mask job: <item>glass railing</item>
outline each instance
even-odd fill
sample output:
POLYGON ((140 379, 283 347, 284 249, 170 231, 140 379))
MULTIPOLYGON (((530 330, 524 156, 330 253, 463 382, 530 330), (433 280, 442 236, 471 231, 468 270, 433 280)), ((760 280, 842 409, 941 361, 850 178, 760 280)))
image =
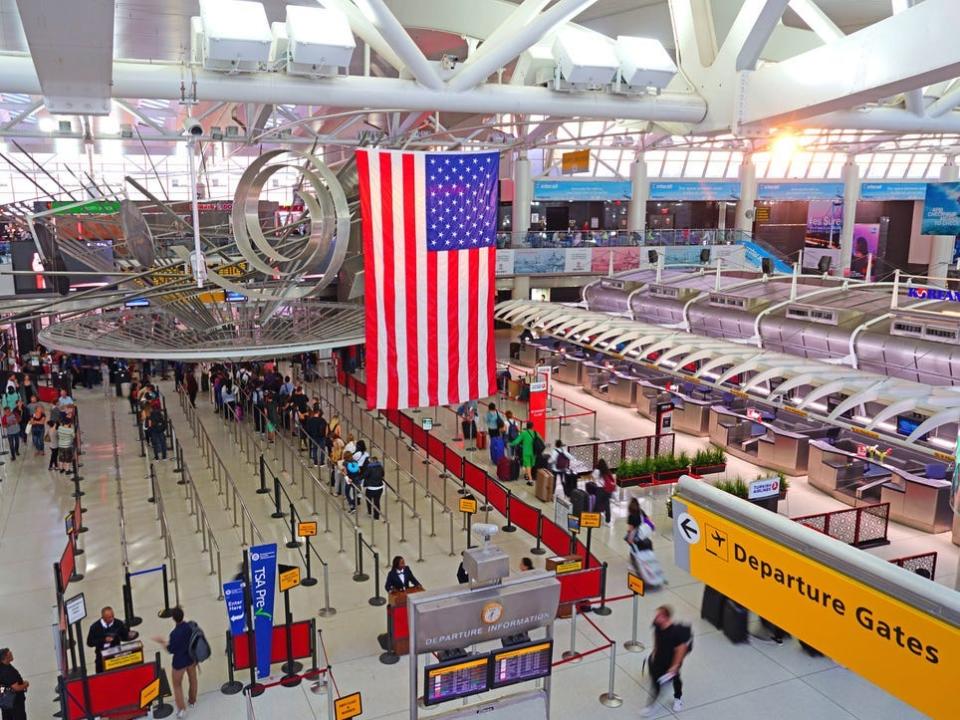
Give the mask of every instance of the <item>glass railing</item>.
POLYGON ((501 232, 497 234, 497 246, 504 249, 570 247, 676 246, 732 244, 752 239, 752 234, 740 230, 708 228, 704 229, 649 229, 643 233, 621 230, 528 231, 523 233, 501 232))

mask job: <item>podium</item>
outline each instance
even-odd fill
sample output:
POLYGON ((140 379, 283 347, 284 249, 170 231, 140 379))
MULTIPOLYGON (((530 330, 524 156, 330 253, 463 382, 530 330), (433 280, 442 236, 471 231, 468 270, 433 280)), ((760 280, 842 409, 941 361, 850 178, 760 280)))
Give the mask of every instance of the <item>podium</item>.
POLYGON ((387 620, 387 651, 399 656, 409 652, 409 631, 407 613, 407 595, 413 593, 422 592, 424 588, 412 588, 406 591, 393 591, 388 594, 388 602, 386 606, 387 620))

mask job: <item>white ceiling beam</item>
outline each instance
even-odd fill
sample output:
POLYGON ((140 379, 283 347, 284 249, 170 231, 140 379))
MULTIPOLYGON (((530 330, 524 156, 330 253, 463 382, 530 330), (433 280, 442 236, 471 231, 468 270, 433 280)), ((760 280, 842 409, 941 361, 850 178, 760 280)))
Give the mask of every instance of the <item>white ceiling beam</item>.
MULTIPOLYGON (((483 43, 497 43, 514 28, 525 26, 540 13, 551 0, 523 0, 511 13, 504 22, 498 24, 492 32, 485 38, 481 38, 483 43)), ((479 48, 467 58, 466 63, 473 62, 473 57, 480 51, 479 48)))
POLYGON ((735 47, 737 52, 734 66, 736 70, 751 70, 756 67, 757 62, 773 31, 781 19, 789 0, 746 0, 734 26, 721 49, 720 58, 729 57, 735 47))
MULTIPOLYGON (((960 114, 950 113, 933 116, 928 112, 926 116, 921 117, 901 108, 887 108, 875 107, 862 110, 844 110, 803 119, 791 124, 797 127, 832 129, 871 130, 895 133, 960 133, 960 114)), ((953 100, 960 105, 960 97, 953 100)))
POLYGON ((669 0, 669 8, 674 38, 674 44, 677 49, 680 65, 692 75, 696 75, 696 68, 709 67, 714 61, 718 50, 713 17, 709 0, 669 0))
POLYGON ((960 26, 960 4, 952 0, 927 0, 925 2, 845 37, 777 64, 765 66, 742 76, 741 98, 736 108, 736 124, 789 122, 878 100, 922 86, 960 76, 960 46, 955 41, 956 27, 960 26))
POLYGON ((403 62, 419 84, 433 90, 441 90, 444 84, 436 70, 430 63, 402 25, 382 0, 357 0, 357 3, 364 15, 371 20, 389 46, 403 62))
MULTIPOLYGON (((910 112, 921 117, 926 112, 924 99, 923 98, 924 90, 918 89, 913 89, 904 94, 905 107, 910 112)), ((891 0, 891 9, 893 16, 900 13, 916 4, 915 0, 891 0)))
POLYGON ((359 37, 386 62, 399 71, 403 69, 404 63, 366 16, 361 11, 358 7, 348 0, 317 0, 319 4, 327 8, 340 10, 347 18, 353 33, 359 37))
POLYGON ((492 74, 513 60, 528 48, 537 43, 554 30, 594 4, 598 0, 560 0, 553 7, 533 19, 525 25, 513 27, 493 41, 484 42, 478 49, 454 74, 447 83, 450 90, 457 91, 467 90, 483 82, 492 74))
POLYGON ((956 108, 960 103, 960 85, 955 85, 929 106, 926 110, 927 116, 931 118, 938 118, 956 108))
POLYGON ((0 128, 5 131, 11 129, 38 111, 43 105, 43 99, 39 99, 32 102, 14 116, 0 128))
POLYGON ((845 33, 828 17, 814 0, 789 0, 789 6, 812 31, 826 44, 845 37, 845 33))
POLYGON ((22 25, 39 80, 46 107, 51 113, 66 114, 107 115, 111 109, 111 74, 113 58, 114 0, 86 0, 82 2, 63 2, 59 0, 16 0, 22 25))
MULTIPOLYGON (((664 92, 659 95, 627 96, 593 92, 559 93, 547 88, 489 84, 461 93, 429 90, 412 81, 396 78, 344 76, 317 79, 274 73, 231 75, 196 68, 193 72, 197 85, 197 101, 314 105, 348 109, 375 106, 398 109, 487 114, 502 112, 506 109, 518 113, 564 117, 580 116, 593 118, 698 123, 706 114, 706 104, 700 97, 689 93, 664 92)), ((114 97, 180 100, 181 69, 178 65, 120 60, 114 62, 112 90, 114 97)), ((0 55, 0 92, 40 95, 40 85, 30 55, 0 55)))

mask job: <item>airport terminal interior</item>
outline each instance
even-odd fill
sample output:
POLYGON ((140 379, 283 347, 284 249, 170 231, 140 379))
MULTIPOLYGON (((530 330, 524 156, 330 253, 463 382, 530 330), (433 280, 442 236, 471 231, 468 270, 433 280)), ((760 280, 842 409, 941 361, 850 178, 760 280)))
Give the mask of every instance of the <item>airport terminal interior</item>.
POLYGON ((960 2, 935 0, 0 0, 0 712, 2 720, 164 717, 322 720, 628 718, 896 720, 960 718, 960 44, 960 2))

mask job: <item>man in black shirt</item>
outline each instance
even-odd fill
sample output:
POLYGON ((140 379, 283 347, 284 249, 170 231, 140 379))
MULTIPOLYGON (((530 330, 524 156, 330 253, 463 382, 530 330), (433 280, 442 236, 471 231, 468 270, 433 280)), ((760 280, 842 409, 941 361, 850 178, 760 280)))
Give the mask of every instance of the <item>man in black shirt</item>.
POLYGON ((314 409, 309 411, 302 423, 303 429, 309 443, 310 457, 314 464, 318 466, 325 462, 324 454, 326 449, 325 443, 327 424, 321 411, 314 409))
POLYGON ((8 648, 1 648, 0 653, 0 687, 4 693, 10 692, 14 693, 14 701, 12 709, 2 709, 2 720, 26 720, 25 701, 26 692, 29 686, 29 682, 24 680, 20 674, 12 664, 14 657, 12 651, 8 648))
POLYGON ((641 713, 641 717, 650 717, 657 712, 657 700, 663 686, 672 681, 674 692, 673 712, 678 712, 683 709, 680 669, 685 657, 690 649, 692 638, 691 628, 687 625, 673 623, 671 607, 661 605, 657 610, 653 621, 654 635, 654 645, 648 660, 648 670, 651 680, 651 702, 641 713))
POLYGON ((101 618, 90 627, 87 639, 87 645, 95 649, 96 671, 102 673, 103 667, 102 649, 116 646, 130 639, 129 630, 123 622, 115 618, 113 609, 108 606, 102 609, 101 618))

